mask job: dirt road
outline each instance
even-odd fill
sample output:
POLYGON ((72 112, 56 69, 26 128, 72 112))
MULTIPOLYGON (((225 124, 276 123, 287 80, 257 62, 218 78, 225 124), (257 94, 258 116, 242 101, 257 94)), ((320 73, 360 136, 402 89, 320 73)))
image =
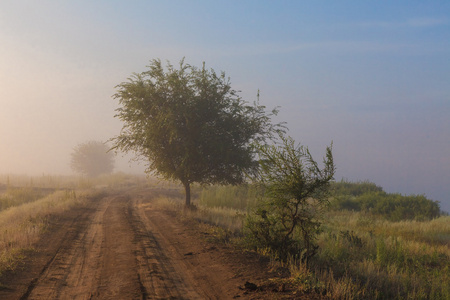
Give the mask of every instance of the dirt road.
POLYGON ((0 291, 0 299, 216 299, 251 298, 240 288, 248 278, 242 276, 245 267, 230 263, 230 256, 219 246, 210 244, 201 239, 195 230, 188 227, 174 215, 169 214, 154 207, 152 201, 153 193, 149 191, 116 191, 107 193, 90 202, 87 207, 73 211, 71 215, 60 218, 53 224, 37 247, 38 251, 28 261, 21 272, 11 275, 7 283, 8 289, 0 291))

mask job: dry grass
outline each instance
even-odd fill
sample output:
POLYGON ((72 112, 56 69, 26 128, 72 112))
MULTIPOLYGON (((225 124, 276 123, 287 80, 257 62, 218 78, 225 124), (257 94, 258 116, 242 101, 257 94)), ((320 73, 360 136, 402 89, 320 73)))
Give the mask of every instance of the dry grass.
POLYGON ((76 206, 85 204, 87 192, 77 194, 73 191, 58 191, 39 200, 18 206, 12 207, 0 212, 0 274, 5 270, 13 270, 22 257, 23 250, 31 249, 34 243, 38 240, 40 235, 45 228, 50 218, 76 206))
POLYGON ((154 203, 157 208, 175 211, 179 212, 183 217, 194 219, 202 223, 220 227, 228 231, 232 234, 241 233, 246 214, 242 211, 238 209, 223 207, 207 207, 200 205, 193 207, 193 209, 184 209, 184 199, 178 198, 177 199, 164 196, 155 199, 154 203))
MULTIPOLYGON (((336 211, 328 213, 324 223, 324 230, 319 237, 318 241, 320 248, 316 261, 320 271, 316 272, 330 287, 334 287, 351 283, 352 288, 347 290, 346 299, 450 299, 450 293, 449 284, 450 280, 450 218, 446 215, 430 221, 421 222, 412 221, 391 222, 381 218, 377 218, 360 212, 336 211), (358 290, 354 290, 354 283, 358 285, 358 290)), ((340 295, 344 288, 338 288, 340 295)))
POLYGON ((116 187, 148 185, 170 186, 174 184, 161 181, 155 178, 142 175, 132 175, 119 172, 120 173, 106 174, 95 178, 91 178, 82 176, 72 176, 50 175, 34 176, 22 175, 6 174, 0 175, 0 194, 1 192, 1 188, 11 187, 32 188, 70 189, 87 189, 97 187, 116 187))
POLYGON ((43 174, 42 176, 14 175, 16 174, 5 174, 0 176, 0 184, 7 186, 18 187, 50 188, 57 189, 72 189, 78 186, 80 177, 72 176, 63 176, 47 175, 43 174))

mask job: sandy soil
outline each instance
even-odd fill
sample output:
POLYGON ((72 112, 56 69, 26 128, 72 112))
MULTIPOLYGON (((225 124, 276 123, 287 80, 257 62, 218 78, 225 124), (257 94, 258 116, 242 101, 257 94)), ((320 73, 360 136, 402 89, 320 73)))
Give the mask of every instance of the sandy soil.
POLYGON ((156 191, 125 191, 109 191, 102 196, 92 200, 87 207, 75 209, 65 215, 54 220, 40 242, 35 246, 36 250, 30 253, 21 270, 4 275, 1 280, 7 288, 0 290, 0 299, 234 299, 272 299, 276 296, 270 293, 245 289, 245 282, 257 283, 267 280, 266 265, 253 255, 242 253, 224 245, 208 243, 194 222, 179 219, 176 214, 163 211, 155 207, 151 201, 156 191))

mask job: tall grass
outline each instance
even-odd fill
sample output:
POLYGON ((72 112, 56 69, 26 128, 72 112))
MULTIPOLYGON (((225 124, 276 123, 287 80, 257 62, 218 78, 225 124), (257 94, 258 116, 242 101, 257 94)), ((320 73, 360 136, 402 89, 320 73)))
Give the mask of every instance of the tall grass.
POLYGON ((257 203, 257 198, 256 189, 250 185, 242 185, 238 186, 212 186, 206 187, 201 190, 198 202, 200 206, 209 207, 219 207, 236 209, 244 211, 247 211, 255 207, 257 203))
POLYGON ((47 194, 46 191, 31 189, 33 188, 13 188, 9 187, 3 194, 0 194, 0 211, 4 210, 10 207, 22 205, 22 204, 35 201, 40 198, 47 194))
MULTIPOLYGON (((322 233, 319 237, 320 250, 315 260, 315 265, 322 271, 317 274, 332 274, 334 279, 350 278, 359 285, 359 292, 363 293, 367 298, 378 299, 449 299, 450 295, 449 285, 450 279, 450 218, 446 216, 426 222, 407 221, 397 222, 392 222, 367 216, 360 213, 341 212, 329 214, 322 233)), ((355 297, 350 293, 349 298, 355 297)))
POLYGON ((194 209, 185 209, 184 204, 184 199, 180 198, 172 198, 165 196, 161 196, 154 200, 155 206, 161 209, 176 211, 180 213, 184 217, 197 220, 202 223, 219 227, 225 230, 230 237, 233 235, 238 235, 241 233, 246 214, 242 211, 237 209, 224 207, 210 207, 199 205, 194 209))
POLYGON ((0 175, 0 194, 9 187, 33 188, 46 189, 89 189, 89 188, 106 186, 111 187, 121 187, 133 185, 163 185, 167 186, 171 185, 170 183, 162 182, 155 178, 142 175, 134 175, 118 172, 119 173, 107 174, 93 178, 82 176, 73 176, 51 175, 32 176, 24 175, 6 174, 0 175))
POLYGON ((74 191, 65 190, 67 191, 57 191, 36 201, 9 208, 0 212, 0 274, 6 270, 13 270, 23 256, 24 250, 30 249, 37 240, 42 232, 46 227, 50 218, 55 215, 59 214, 75 206, 85 204, 87 193, 76 194, 74 191))
MULTIPOLYGON (((381 216, 365 211, 352 212, 347 210, 332 210, 326 214, 321 232, 318 237, 319 252, 308 267, 298 262, 291 262, 292 275, 288 282, 296 284, 298 289, 312 288, 320 293, 336 299, 450 299, 450 216, 443 216, 426 221, 406 220, 395 222, 381 216)), ((256 206, 257 200, 248 187, 211 187, 199 192, 198 210, 190 213, 192 217, 207 223, 219 226, 230 232, 242 232, 242 227, 247 213, 256 206)), ((382 189, 364 181, 364 189, 382 189)), ((263 253, 266 249, 260 249, 263 253)))
POLYGON ((75 176, 69 176, 53 175, 43 174, 39 176, 19 175, 13 174, 4 174, 0 176, 0 186, 13 187, 43 188, 62 189, 72 189, 78 186, 79 181, 79 177, 75 176))

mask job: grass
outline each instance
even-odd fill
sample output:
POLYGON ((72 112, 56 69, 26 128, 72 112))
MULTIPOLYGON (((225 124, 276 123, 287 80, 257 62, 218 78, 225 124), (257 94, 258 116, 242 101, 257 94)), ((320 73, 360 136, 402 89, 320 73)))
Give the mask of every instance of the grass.
POLYGON ((85 201, 86 197, 86 193, 77 194, 73 191, 57 191, 38 200, 9 208, 0 212, 0 275, 6 270, 14 270, 15 268, 23 258, 25 251, 32 249, 34 243, 39 239, 40 235, 46 227, 50 218, 67 210, 78 205, 82 205, 85 201))
POLYGON ((198 192, 199 196, 198 204, 203 207, 224 208, 230 208, 242 211, 247 211, 252 209, 256 207, 257 201, 256 190, 248 185, 242 185, 240 186, 212 186, 206 187, 202 189, 198 192))
MULTIPOLYGON (((359 285, 358 291, 367 298, 376 299, 449 299, 450 265, 450 219, 447 215, 427 222, 408 221, 392 222, 367 216, 359 213, 343 212, 335 212, 328 215, 318 242, 321 249, 315 259, 315 265, 322 277, 333 274, 332 278, 339 280, 350 278, 359 285)), ((350 294, 348 298, 359 298, 354 294, 350 294)))
MULTIPOLYGON (((162 209, 170 210, 179 212, 183 217, 193 219, 207 225, 218 227, 226 231, 228 236, 237 235, 242 231, 245 213, 238 209, 222 207, 208 207, 200 205, 197 206, 193 209, 184 209, 184 198, 178 198, 163 196, 161 196, 154 200, 154 205, 159 208, 162 209)), ((215 229, 209 228, 213 230, 215 229)))
MULTIPOLYGON (((354 212, 346 210, 331 210, 325 215, 321 233, 318 236, 319 252, 308 266, 293 260, 287 263, 292 275, 286 279, 279 279, 300 292, 312 292, 336 299, 450 299, 450 217, 445 215, 428 221, 406 220, 395 222, 381 216, 362 211, 354 212)), ((247 187, 211 187, 198 192, 197 210, 183 210, 182 202, 167 198, 159 200, 161 205, 171 209, 179 210, 186 217, 194 218, 209 226, 221 227, 217 231, 224 241, 233 241, 242 244, 243 226, 247 214, 255 205, 254 193, 247 187)), ((274 262, 276 258, 265 249, 256 249, 262 254, 269 255, 274 262)))
POLYGON ((13 187, 43 188, 62 189, 69 189, 77 187, 80 179, 80 177, 72 176, 62 176, 48 175, 44 174, 41 176, 32 176, 24 175, 8 174, 0 175, 0 186, 13 187))
POLYGON ((22 175, 6 174, 0 175, 0 194, 9 187, 23 188, 46 189, 60 190, 61 189, 87 189, 97 187, 117 187, 147 185, 156 185, 164 187, 173 185, 172 183, 164 182, 154 178, 145 176, 127 174, 120 172, 116 173, 102 175, 98 177, 92 178, 81 176, 72 176, 50 175, 34 176, 22 175))

